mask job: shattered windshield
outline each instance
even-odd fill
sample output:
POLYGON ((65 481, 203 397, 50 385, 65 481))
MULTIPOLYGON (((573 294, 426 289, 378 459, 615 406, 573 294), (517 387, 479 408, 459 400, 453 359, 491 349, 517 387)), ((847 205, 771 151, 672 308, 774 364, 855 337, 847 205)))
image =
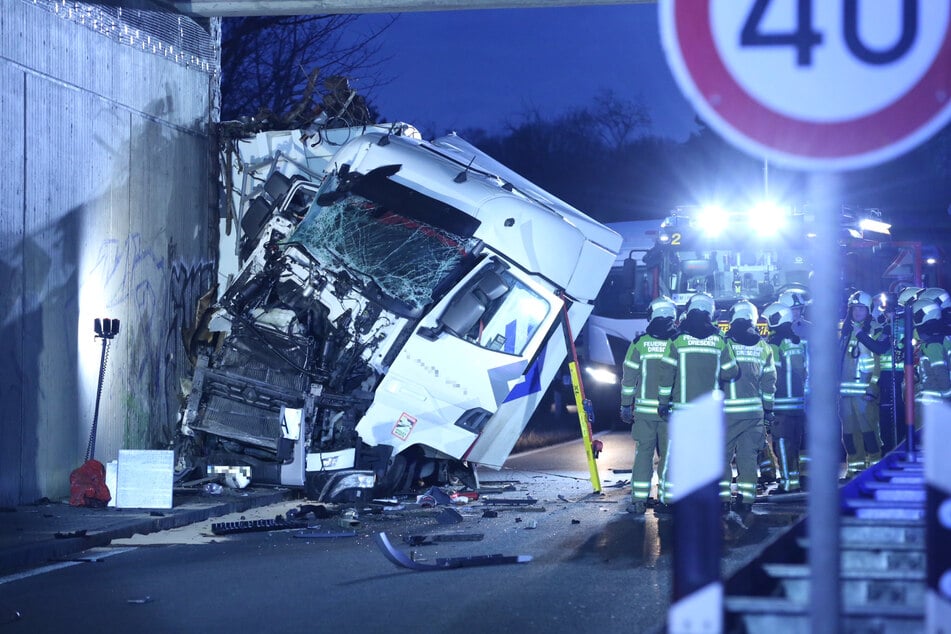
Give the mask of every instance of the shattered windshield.
POLYGON ((388 208, 361 195, 350 193, 323 207, 316 202, 288 241, 301 243, 317 260, 328 263, 338 260, 353 272, 376 283, 385 295, 405 303, 415 312, 433 301, 443 281, 458 273, 464 257, 477 242, 388 208))

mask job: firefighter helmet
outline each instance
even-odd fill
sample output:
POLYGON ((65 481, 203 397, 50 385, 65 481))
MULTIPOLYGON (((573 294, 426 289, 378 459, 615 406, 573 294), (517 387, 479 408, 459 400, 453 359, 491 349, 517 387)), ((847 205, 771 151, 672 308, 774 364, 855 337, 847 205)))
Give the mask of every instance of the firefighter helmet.
POLYGON ((797 307, 801 308, 806 306, 812 302, 804 288, 791 288, 785 290, 780 293, 777 299, 778 302, 788 307, 793 308, 797 307))
POLYGON ((899 293, 897 300, 897 305, 903 308, 907 305, 912 303, 917 299, 919 294, 924 290, 919 287, 907 287, 899 293))
POLYGON ((931 300, 937 303, 942 309, 951 307, 951 296, 948 292, 941 288, 935 287, 930 287, 925 289, 918 294, 916 299, 920 300, 925 299, 931 300))
POLYGON ((928 322, 941 319, 941 309, 938 303, 931 299, 917 299, 911 306, 914 325, 917 328, 928 322))
POLYGON ((676 306, 672 300, 665 296, 659 296, 650 302, 647 312, 648 321, 661 317, 665 317, 676 318, 677 314, 676 306))
POLYGON ((856 291, 850 295, 848 302, 848 308, 851 309, 858 306, 863 306, 871 312, 873 307, 872 304, 873 302, 872 297, 869 293, 862 291, 856 291))
POLYGON ((770 329, 773 330, 784 324, 791 324, 793 320, 792 310, 784 304, 777 301, 764 309, 762 316, 767 322, 770 329))
POLYGON ((712 321, 715 313, 715 300, 710 294, 704 293, 695 293, 688 301, 686 307, 686 313, 689 313, 694 310, 699 310, 705 312, 712 321))
POLYGON ((748 320, 755 325, 758 319, 758 311, 755 305, 747 300, 739 300, 729 309, 729 321, 731 324, 736 321, 742 319, 748 320))

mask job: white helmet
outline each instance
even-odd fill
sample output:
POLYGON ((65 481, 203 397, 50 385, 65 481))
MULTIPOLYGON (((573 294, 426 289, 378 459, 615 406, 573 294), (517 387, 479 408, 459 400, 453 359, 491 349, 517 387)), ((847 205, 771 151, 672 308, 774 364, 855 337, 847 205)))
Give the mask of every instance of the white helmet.
POLYGON ((777 301, 790 308, 804 307, 812 302, 804 289, 796 288, 783 290, 778 296, 777 301))
POLYGON ((951 296, 948 292, 941 288, 935 287, 930 287, 925 289, 917 296, 917 300, 927 299, 936 302, 942 309, 951 307, 951 296))
POLYGON ((898 296, 897 301, 898 306, 903 307, 910 303, 913 303, 918 297, 918 296, 924 289, 917 287, 907 287, 901 291, 898 296))
POLYGON ((700 310, 706 313, 712 321, 715 313, 715 301, 713 297, 706 293, 696 293, 688 300, 685 313, 689 313, 693 310, 700 310))
POLYGON ((677 318, 677 311, 675 303, 669 298, 665 296, 659 296, 650 302, 647 312, 648 321, 661 317, 677 318))
POLYGON ((932 321, 941 319, 941 308, 938 303, 931 299, 917 299, 911 306, 913 317, 914 326, 919 327, 923 324, 932 321))
POLYGON ((869 293, 862 291, 856 291, 849 296, 848 307, 851 311, 851 309, 858 306, 865 306, 871 313, 873 306, 873 302, 872 297, 869 293))
POLYGON ((779 302, 775 302, 764 309, 762 316, 767 322, 770 329, 774 330, 784 324, 791 324, 793 320, 792 311, 788 306, 779 302))
POLYGON ((739 300, 729 309, 729 321, 731 324, 736 321, 742 319, 746 319, 755 324, 758 319, 758 311, 755 305, 747 300, 739 300))

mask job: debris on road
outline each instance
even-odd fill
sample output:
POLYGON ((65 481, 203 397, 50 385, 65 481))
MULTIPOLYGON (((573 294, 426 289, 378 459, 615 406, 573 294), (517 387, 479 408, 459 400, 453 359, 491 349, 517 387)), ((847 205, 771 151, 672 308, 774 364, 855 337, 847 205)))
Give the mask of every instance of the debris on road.
POLYGON ((500 554, 470 556, 466 557, 444 558, 437 558, 433 564, 422 563, 413 559, 393 546, 385 532, 379 532, 374 537, 375 541, 387 558, 397 566, 419 571, 441 570, 458 568, 516 563, 529 563, 533 558, 528 555, 522 555, 508 556, 500 554))

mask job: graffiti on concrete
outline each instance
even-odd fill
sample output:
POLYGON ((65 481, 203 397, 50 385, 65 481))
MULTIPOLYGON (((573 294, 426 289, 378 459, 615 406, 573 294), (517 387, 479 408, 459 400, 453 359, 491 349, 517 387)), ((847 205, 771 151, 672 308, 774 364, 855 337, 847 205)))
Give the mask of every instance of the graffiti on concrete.
POLYGON ((181 257, 174 239, 168 241, 166 254, 160 254, 136 232, 123 240, 109 239, 101 243, 95 263, 86 276, 88 283, 102 284, 106 310, 123 317, 129 342, 127 346, 127 371, 120 373, 125 397, 120 401, 126 423, 124 442, 128 448, 144 448, 164 445, 170 442, 179 407, 180 382, 188 371, 183 340, 194 323, 199 300, 213 284, 215 277, 215 263, 209 259, 181 257))

